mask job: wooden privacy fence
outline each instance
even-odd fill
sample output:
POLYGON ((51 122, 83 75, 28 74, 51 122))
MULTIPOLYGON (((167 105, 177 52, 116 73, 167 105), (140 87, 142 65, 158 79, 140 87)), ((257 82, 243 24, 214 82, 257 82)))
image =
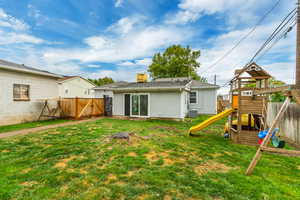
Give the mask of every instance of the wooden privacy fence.
POLYGON ((64 98, 60 100, 60 104, 62 112, 61 113, 62 117, 68 117, 78 119, 85 117, 100 116, 104 115, 104 99, 102 98, 64 98))
MULTIPOLYGON (((287 109, 282 119, 279 123, 278 127, 280 130, 280 136, 282 136, 289 141, 298 145, 300 145, 300 106, 297 104, 290 104, 287 109)), ((267 118, 267 122, 269 126, 275 118, 276 115, 280 109, 282 105, 282 103, 269 103, 268 106, 267 118)))

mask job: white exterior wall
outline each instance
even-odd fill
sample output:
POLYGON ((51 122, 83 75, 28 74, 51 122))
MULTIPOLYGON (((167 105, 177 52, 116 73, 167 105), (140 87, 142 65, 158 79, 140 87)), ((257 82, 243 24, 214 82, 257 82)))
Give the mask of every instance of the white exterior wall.
POLYGON ((189 95, 187 91, 183 91, 181 94, 181 118, 185 118, 188 114, 188 107, 189 107, 188 103, 189 99, 189 95))
POLYGON ((95 98, 103 98, 104 96, 105 95, 111 97, 113 97, 114 96, 112 91, 108 90, 101 90, 97 89, 96 91, 95 89, 94 95, 95 93, 95 98))
POLYGON ((189 110, 197 110, 198 114, 216 114, 217 110, 217 90, 215 89, 192 89, 191 92, 197 91, 197 103, 195 104, 189 104, 189 110))
POLYGON ((119 94, 114 94, 113 101, 113 115, 118 116, 124 116, 125 114, 125 98, 123 93, 117 93, 119 94))
POLYGON ((58 88, 57 79, 49 77, 29 74, 20 72, 14 72, 6 70, 0 69, 0 125, 13 124, 30 121, 37 120, 42 108, 43 103, 40 99, 53 98, 58 98, 58 88), (30 85, 30 101, 13 101, 13 84, 23 84, 30 85))
MULTIPOLYGON (((149 94, 149 117, 158 118, 184 118, 187 112, 187 105, 185 105, 184 97, 185 98, 184 92, 152 92, 147 94, 149 94)), ((113 115, 118 116, 124 116, 125 112, 125 107, 124 103, 125 99, 125 93, 121 93, 117 94, 115 92, 113 99, 113 115)))
POLYGON ((60 83, 59 84, 59 96, 63 98, 72 98, 76 97, 87 98, 93 98, 95 94, 93 89, 95 86, 87 81, 79 77, 75 77, 77 78, 68 79, 60 83), (66 88, 68 91, 68 93, 66 93, 66 88), (89 93, 88 95, 88 91, 90 91, 89 93))

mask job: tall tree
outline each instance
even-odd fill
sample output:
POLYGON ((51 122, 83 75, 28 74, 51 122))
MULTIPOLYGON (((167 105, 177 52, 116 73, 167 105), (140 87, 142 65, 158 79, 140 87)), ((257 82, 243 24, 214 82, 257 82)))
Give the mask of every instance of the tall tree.
POLYGON ((205 78, 201 78, 197 73, 197 69, 200 67, 200 63, 196 60, 200 57, 200 51, 193 51, 189 46, 183 47, 180 45, 172 45, 166 49, 164 53, 156 53, 152 60, 152 64, 149 66, 148 71, 153 79, 159 78, 180 77, 190 77, 196 80, 206 80, 205 78))
POLYGON ((105 78, 93 79, 89 79, 89 81, 93 82, 95 85, 100 86, 112 83, 114 83, 114 80, 112 78, 108 77, 103 77, 105 78))

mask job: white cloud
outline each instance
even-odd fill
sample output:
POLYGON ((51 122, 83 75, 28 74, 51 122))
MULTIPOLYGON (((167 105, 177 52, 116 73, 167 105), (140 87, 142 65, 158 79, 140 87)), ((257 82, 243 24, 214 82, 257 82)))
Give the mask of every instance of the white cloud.
MULTIPOLYGON (((167 15, 165 22, 168 24, 185 24, 197 21, 201 17, 205 15, 210 15, 220 13, 225 14, 223 17, 228 25, 233 26, 240 24, 252 24, 253 21, 257 20, 257 18, 262 16, 262 13, 264 13, 273 6, 275 2, 271 0, 257 1, 259 0, 250 0, 246 1, 238 0, 181 0, 178 6, 179 10, 175 13, 167 15)), ((282 9, 289 6, 281 3, 280 8, 282 9)))
POLYGON ((132 61, 125 61, 118 64, 120 66, 127 66, 138 67, 142 66, 146 67, 150 65, 152 63, 152 59, 150 58, 143 58, 145 59, 140 59, 132 61))
POLYGON ((120 7, 122 5, 123 1, 124 0, 115 0, 115 7, 120 7))
POLYGON ((12 29, 16 31, 24 31, 28 29, 29 29, 29 27, 26 23, 7 14, 4 10, 0 8, 0 27, 6 27, 12 29))
POLYGON ((110 31, 114 33, 123 35, 129 33, 134 27, 137 23, 142 23, 145 19, 145 17, 143 16, 141 16, 137 15, 139 16, 124 17, 119 20, 114 24, 113 24, 107 28, 107 31, 110 31))
POLYGON ((45 41, 41 39, 30 35, 25 33, 21 33, 9 32, 1 31, 0 29, 0 44, 4 45, 5 44, 11 44, 24 43, 39 44, 44 42, 45 41))
MULTIPOLYGON (((235 30, 219 36, 213 40, 210 41, 213 47, 206 49, 202 49, 202 55, 200 59, 201 67, 198 72, 203 76, 211 76, 217 73, 218 77, 218 84, 222 85, 228 81, 233 77, 235 69, 242 68, 250 59, 274 29, 276 23, 272 23, 266 26, 259 26, 255 34, 250 37, 245 41, 227 57, 211 69, 208 69, 215 61, 223 56, 242 36, 249 32, 249 29, 235 30)), ((289 33, 287 38, 282 40, 275 46, 260 60, 258 60, 258 64, 265 68, 269 73, 277 79, 282 80, 288 83, 292 83, 294 78, 293 72, 294 68, 295 52, 295 30, 289 33), (284 59, 284 61, 280 60, 284 59)), ((228 89, 221 88, 220 92, 226 93, 228 89)))
POLYGON ((151 56, 158 50, 167 46, 175 43, 179 43, 191 37, 189 30, 184 29, 180 29, 173 27, 163 26, 151 26, 144 29, 135 31, 131 31, 130 33, 114 38, 106 38, 102 36, 95 36, 84 39, 84 42, 89 46, 81 49, 55 49, 47 51, 44 55, 44 58, 50 60, 63 61, 74 60, 78 60, 82 62, 119 62, 125 60, 132 60, 147 56, 151 56))

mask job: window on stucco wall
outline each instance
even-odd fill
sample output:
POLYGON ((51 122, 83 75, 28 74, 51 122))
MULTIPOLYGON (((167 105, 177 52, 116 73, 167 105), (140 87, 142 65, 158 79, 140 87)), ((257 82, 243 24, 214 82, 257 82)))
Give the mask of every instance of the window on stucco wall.
POLYGON ((16 101, 29 101, 30 99, 30 92, 29 94, 30 87, 29 85, 19 84, 14 84, 13 87, 13 99, 16 101))

